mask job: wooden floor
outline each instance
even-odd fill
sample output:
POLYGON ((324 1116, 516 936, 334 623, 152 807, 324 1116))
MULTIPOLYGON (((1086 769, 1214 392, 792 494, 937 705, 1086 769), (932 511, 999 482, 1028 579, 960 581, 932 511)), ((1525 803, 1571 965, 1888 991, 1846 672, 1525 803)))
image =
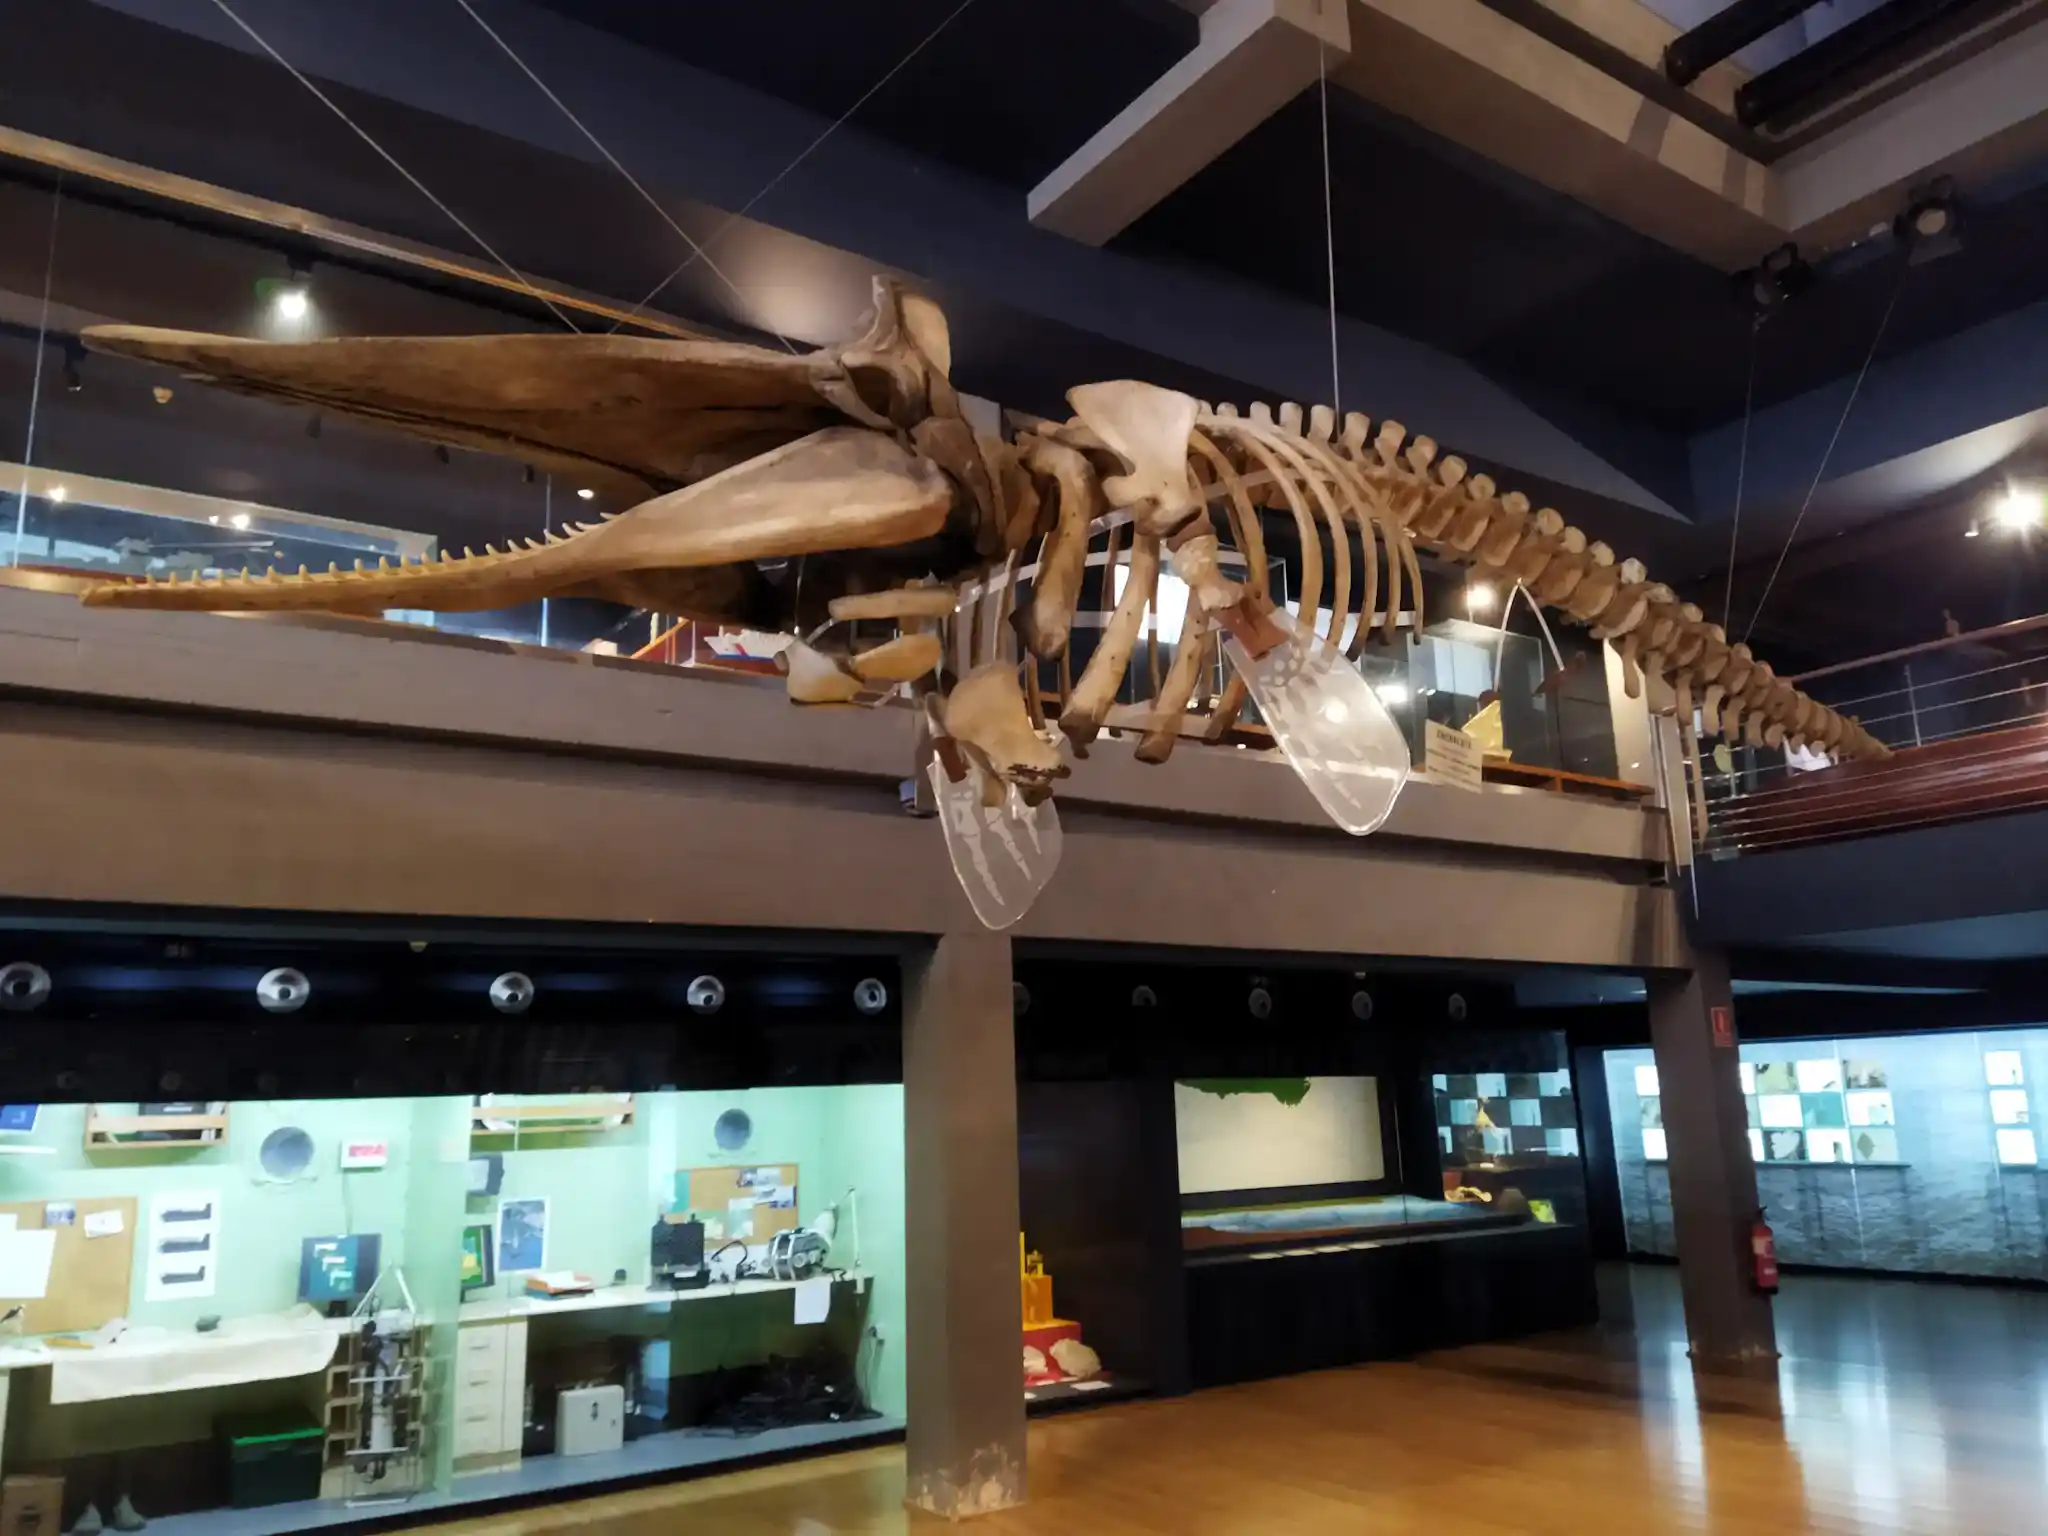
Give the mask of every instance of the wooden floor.
MULTIPOLYGON (((1039 1421, 1031 1428, 1029 1505, 972 1523, 976 1536, 1236 1536, 1240 1533, 1554 1533, 1558 1536, 1649 1536, 1698 1531, 1764 1536, 1812 1532, 2041 1536, 2048 1531, 2048 1294, 1873 1281, 1791 1278, 1778 1307, 1782 1362, 1775 1382, 1696 1382, 1685 1362, 1673 1271, 1637 1268, 1607 1275, 1612 1322, 1593 1332, 1307 1376, 1039 1421)), ((939 1523, 903 1512, 902 1450, 889 1448, 434 1528, 451 1536, 668 1536, 681 1530, 727 1536, 809 1536, 939 1530, 939 1523)))

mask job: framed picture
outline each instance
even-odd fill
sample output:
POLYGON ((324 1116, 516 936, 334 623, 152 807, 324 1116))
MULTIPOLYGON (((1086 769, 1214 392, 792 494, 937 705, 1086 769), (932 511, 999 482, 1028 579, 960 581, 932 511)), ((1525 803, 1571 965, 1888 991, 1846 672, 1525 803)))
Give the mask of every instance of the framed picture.
POLYGON ((539 1271, 547 1268, 548 1201, 546 1197, 504 1200, 499 1207, 497 1223, 497 1270, 504 1275, 539 1271))
POLYGON ((461 1255, 461 1286, 464 1293, 494 1284, 497 1275, 496 1252, 497 1244, 492 1222, 469 1222, 463 1229, 461 1255))

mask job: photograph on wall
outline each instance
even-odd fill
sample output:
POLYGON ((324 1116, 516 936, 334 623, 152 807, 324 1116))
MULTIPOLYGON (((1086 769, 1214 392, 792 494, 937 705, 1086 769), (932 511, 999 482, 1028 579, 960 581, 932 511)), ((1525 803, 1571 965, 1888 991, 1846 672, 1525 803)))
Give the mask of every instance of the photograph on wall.
POLYGON ((1758 1064, 1755 1076, 1755 1091, 1760 1095, 1773 1095, 1796 1094, 1799 1090, 1792 1063, 1779 1062, 1758 1064))
POLYGON ((1780 1128, 1786 1129, 1803 1127, 1805 1123, 1802 1099, 1797 1093, 1787 1094, 1761 1094, 1758 1099, 1761 1124, 1766 1129, 1780 1128))
POLYGON ((2024 1083, 2024 1071, 2021 1053, 2017 1051, 1992 1051, 1984 1054, 1986 1081, 1992 1087, 2018 1086, 2024 1083))
POLYGON ((1801 1161, 1804 1156, 1804 1131, 1791 1129, 1772 1129, 1765 1132, 1766 1144, 1766 1160, 1778 1162, 1801 1161))
POLYGON ((545 1196, 502 1201, 498 1216, 498 1272, 506 1275, 544 1270, 547 1266, 548 1200, 545 1196))
POLYGON ((1839 1093, 1842 1087, 1840 1062, 1832 1058, 1802 1060, 1795 1063, 1794 1071, 1799 1091, 1803 1094, 1822 1094, 1839 1093))
POLYGON ((1889 1088, 1888 1079, 1884 1065, 1880 1062, 1868 1060, 1849 1060, 1845 1066, 1846 1085, 1851 1090, 1876 1090, 1889 1088))
POLYGON ((2035 1134, 2028 1128, 1998 1128, 1995 1134, 1998 1159, 2002 1166, 2033 1166, 2038 1162, 2035 1134))
POLYGON ((1843 1096, 1839 1093, 1816 1092, 1801 1094, 1804 1124, 1808 1127, 1839 1129, 1846 1124, 1843 1096))
POLYGON ((1848 1131, 1840 1129, 1811 1129, 1806 1134, 1806 1157, 1808 1161, 1818 1163, 1846 1163, 1850 1161, 1850 1140, 1848 1131))

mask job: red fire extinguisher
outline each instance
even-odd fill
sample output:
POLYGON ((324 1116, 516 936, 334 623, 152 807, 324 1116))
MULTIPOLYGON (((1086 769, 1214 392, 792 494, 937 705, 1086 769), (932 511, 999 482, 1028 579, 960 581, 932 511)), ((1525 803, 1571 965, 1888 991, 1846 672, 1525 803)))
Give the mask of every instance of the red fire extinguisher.
POLYGON ((1775 1241, 1772 1229, 1765 1219, 1765 1209, 1759 1207, 1750 1227, 1750 1245, 1753 1269, 1753 1283, 1759 1294, 1774 1295, 1779 1291, 1779 1270, 1775 1249, 1775 1241))

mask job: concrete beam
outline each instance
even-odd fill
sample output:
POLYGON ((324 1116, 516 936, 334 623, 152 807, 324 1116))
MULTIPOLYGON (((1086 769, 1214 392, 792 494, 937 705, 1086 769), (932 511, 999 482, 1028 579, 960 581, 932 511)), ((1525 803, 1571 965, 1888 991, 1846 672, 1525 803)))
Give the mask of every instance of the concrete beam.
MULTIPOLYGON (((1434 132, 1681 250, 1731 272, 1747 265, 1784 238, 1769 216, 1767 168, 1612 75, 1513 21, 1483 0, 1352 0, 1353 53, 1338 77, 1345 86, 1434 132)), ((1650 29, 1641 23, 1629 33, 1635 48, 1650 29)))
POLYGON ((1350 51, 1347 0, 1222 0, 1203 9, 1199 45, 1082 146, 1028 195, 1029 216, 1033 224, 1097 247, 1108 242, 1271 116, 1350 51))
POLYGON ((1886 223, 1901 210, 1912 190, 1939 175, 1950 175, 1967 191, 2048 154, 2048 26, 2037 23, 1942 72, 1787 158, 1772 169, 1769 216, 1808 249, 1824 248, 1864 234, 1873 224, 1886 223))

